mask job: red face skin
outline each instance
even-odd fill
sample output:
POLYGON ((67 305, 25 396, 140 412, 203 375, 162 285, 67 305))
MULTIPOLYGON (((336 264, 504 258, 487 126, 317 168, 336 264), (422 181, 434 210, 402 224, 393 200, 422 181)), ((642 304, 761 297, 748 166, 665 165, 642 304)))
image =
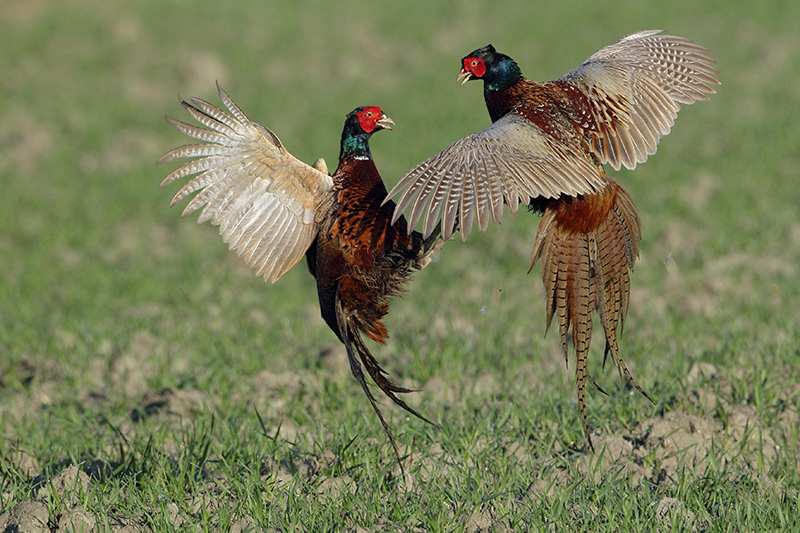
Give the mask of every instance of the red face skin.
POLYGON ((462 60, 463 68, 463 72, 469 73, 475 78, 481 78, 486 74, 486 68, 483 57, 467 57, 462 60))
POLYGON ((357 113, 359 120, 359 124, 362 130, 366 133, 372 133, 376 128, 378 122, 384 115, 380 107, 373 106, 371 107, 367 107, 363 110, 357 113))

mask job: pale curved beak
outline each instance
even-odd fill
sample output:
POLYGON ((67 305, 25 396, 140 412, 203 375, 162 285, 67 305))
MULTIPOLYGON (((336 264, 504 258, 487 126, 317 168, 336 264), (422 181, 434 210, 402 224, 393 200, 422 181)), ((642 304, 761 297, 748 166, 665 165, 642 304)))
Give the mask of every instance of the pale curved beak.
POLYGON ((377 122, 378 126, 379 124, 383 129, 393 130, 393 126, 395 126, 395 122, 389 117, 384 113, 381 117, 377 122))
POLYGON ((472 79, 471 73, 462 67, 462 68, 457 78, 457 83, 458 81, 462 87, 465 83, 466 83, 472 79))

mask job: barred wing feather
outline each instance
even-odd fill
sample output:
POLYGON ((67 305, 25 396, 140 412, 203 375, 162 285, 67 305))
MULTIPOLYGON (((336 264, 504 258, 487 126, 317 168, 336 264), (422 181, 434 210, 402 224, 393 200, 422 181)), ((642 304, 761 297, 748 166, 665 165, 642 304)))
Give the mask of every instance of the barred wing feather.
POLYGON ((423 233, 426 237, 433 232, 440 217, 442 222, 441 231, 444 240, 450 239, 458 220, 463 240, 468 237, 474 220, 481 231, 485 230, 490 220, 495 223, 499 222, 505 201, 513 213, 521 203, 528 203, 530 198, 556 198, 562 195, 588 194, 603 187, 602 177, 596 167, 578 146, 558 141, 529 120, 515 113, 509 113, 485 129, 456 142, 440 153, 422 162, 406 174, 388 194, 388 200, 405 188, 397 202, 393 222, 408 208, 409 231, 424 217, 423 233))
POLYGON ((159 164, 181 158, 194 158, 169 174, 161 184, 161 188, 187 176, 195 176, 175 194, 170 205, 174 205, 193 193, 197 193, 183 211, 182 217, 202 208, 198 222, 209 221, 218 227, 223 239, 257 274, 273 283, 301 259, 315 238, 322 222, 331 212, 335 200, 332 178, 324 170, 324 163, 310 166, 298 160, 285 150, 277 136, 268 129, 251 121, 219 86, 219 93, 230 114, 203 100, 194 98, 190 102, 180 101, 188 113, 205 128, 168 118, 169 123, 178 131, 206 143, 185 145, 170 151, 159 159, 159 164))
POLYGON ((713 77, 719 72, 714 68, 714 60, 705 55, 706 49, 682 37, 663 35, 658 29, 631 34, 597 51, 581 65, 553 82, 563 87, 577 89, 580 103, 576 124, 582 124, 590 141, 586 148, 596 155, 601 163, 609 163, 616 171, 622 166, 632 169, 655 152, 660 138, 669 133, 681 104, 690 104, 699 100, 707 100, 715 91, 712 86, 721 83, 713 77))

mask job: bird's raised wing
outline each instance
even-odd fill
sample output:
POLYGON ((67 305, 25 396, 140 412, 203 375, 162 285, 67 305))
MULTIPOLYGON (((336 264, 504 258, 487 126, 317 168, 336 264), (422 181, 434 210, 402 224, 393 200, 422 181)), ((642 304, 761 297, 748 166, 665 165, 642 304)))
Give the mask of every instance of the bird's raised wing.
MULTIPOLYGON (((424 214, 423 233, 426 237, 432 233, 440 216, 442 221, 441 231, 443 240, 449 239, 458 220, 463 240, 468 237, 474 220, 481 231, 486 229, 490 219, 496 223, 501 219, 504 200, 514 212, 520 203, 527 203, 531 197, 555 198, 561 195, 587 194, 602 187, 603 182, 597 168, 578 145, 561 142, 544 132, 535 122, 515 113, 509 113, 485 129, 456 142, 440 153, 422 162, 406 174, 388 194, 387 199, 406 189, 398 199, 393 221, 397 220, 406 209, 411 208, 408 214, 409 230, 415 227, 424 214)), ((530 116, 538 110, 528 110, 530 116)))
POLYGON ((224 241, 252 268, 270 282, 276 281, 302 258, 314 239, 324 218, 329 215, 335 200, 331 176, 317 168, 324 169, 324 165, 312 167, 298 160, 285 150, 277 136, 268 129, 251 121, 218 85, 219 93, 230 114, 203 100, 192 98, 191 103, 180 101, 187 112, 205 128, 168 118, 171 125, 180 132, 206 143, 181 146, 167 153, 158 160, 159 164, 181 158, 198 158, 184 164, 169 174, 161 183, 161 187, 188 176, 196 175, 177 192, 171 202, 170 207, 194 192, 198 192, 183 211, 182 217, 203 207, 198 222, 210 221, 218 227, 224 241))
POLYGON ((608 163, 617 170, 623 165, 631 169, 654 153, 661 137, 669 133, 681 104, 690 104, 699 100, 707 100, 716 91, 711 87, 720 83, 712 76, 719 73, 713 66, 715 62, 705 55, 706 49, 684 38, 664 35, 658 29, 631 34, 593 54, 580 66, 552 82, 564 89, 574 109, 576 125, 583 128, 588 138, 587 149, 595 154, 601 163, 608 163))

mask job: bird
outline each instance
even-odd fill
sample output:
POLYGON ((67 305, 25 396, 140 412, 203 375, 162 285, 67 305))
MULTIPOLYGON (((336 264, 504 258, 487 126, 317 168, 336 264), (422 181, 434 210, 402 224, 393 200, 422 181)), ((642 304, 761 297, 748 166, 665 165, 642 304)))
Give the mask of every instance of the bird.
POLYGON ((369 140, 376 131, 392 130, 395 124, 379 106, 358 107, 346 116, 341 138, 338 166, 330 176, 323 158, 310 166, 291 155, 272 131, 250 119, 217 83, 218 92, 227 112, 200 98, 180 99, 181 105, 201 126, 166 117, 176 130, 204 143, 180 146, 164 154, 157 163, 190 158, 162 180, 161 188, 193 175, 172 198, 171 207, 197 192, 182 212, 183 217, 203 208, 197 221, 217 225, 224 241, 264 280, 273 284, 305 256, 310 274, 315 278, 321 316, 345 348, 351 372, 359 383, 381 423, 402 470, 400 454, 391 430, 366 381, 363 368, 386 396, 413 415, 436 426, 396 395, 415 391, 394 384, 365 343, 364 337, 384 345, 389 334, 383 322, 391 297, 397 295, 413 272, 428 265, 442 244, 436 230, 424 240, 418 231, 409 232, 402 216, 392 222, 394 204, 382 202, 388 193, 371 155, 369 140))
POLYGON ((652 402, 627 368, 621 356, 616 330, 621 333, 630 298, 630 276, 639 253, 642 224, 630 194, 605 171, 605 166, 633 169, 655 152, 660 138, 670 131, 681 105, 708 99, 720 82, 714 77, 718 72, 706 49, 683 37, 664 35, 660 29, 632 33, 592 54, 579 66, 555 80, 541 83, 524 78, 518 63, 489 44, 462 57, 458 81, 482 80, 484 98, 492 125, 462 139, 411 169, 390 191, 386 201, 398 197, 393 220, 408 212, 408 229, 423 221, 423 236, 438 228, 446 241, 458 230, 465 241, 474 225, 483 232, 491 222, 499 224, 505 204, 515 213, 521 203, 542 216, 533 245, 528 272, 539 262, 546 295, 546 333, 557 316, 562 350, 568 368, 570 335, 575 354, 577 402, 583 428, 589 447, 594 450, 586 414, 585 391, 587 382, 604 393, 587 369, 593 311, 597 310, 605 336, 603 367, 610 354, 622 378, 652 402))

